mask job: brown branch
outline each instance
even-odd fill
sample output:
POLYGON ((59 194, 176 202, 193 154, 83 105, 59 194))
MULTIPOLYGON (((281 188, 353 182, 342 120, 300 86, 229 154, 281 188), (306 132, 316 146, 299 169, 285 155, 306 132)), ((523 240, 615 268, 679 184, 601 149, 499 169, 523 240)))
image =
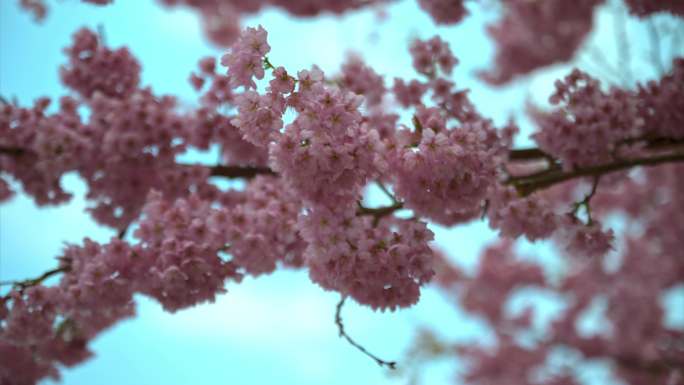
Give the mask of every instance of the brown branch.
POLYGON ((684 161, 684 152, 676 152, 666 154, 640 158, 621 160, 610 163, 580 168, 571 171, 557 170, 551 170, 527 176, 509 178, 505 183, 514 186, 522 196, 526 196, 534 192, 571 179, 590 176, 595 177, 610 173, 627 169, 638 166, 656 166, 664 163, 679 162, 684 161))
POLYGON ((397 203, 398 202, 397 198, 393 195, 383 183, 379 181, 376 181, 376 184, 381 190, 393 203, 397 203))
POLYGON ((335 322, 338 328, 340 338, 345 338, 350 344, 360 351, 374 360, 377 364, 381 366, 385 366, 392 370, 396 369, 396 361, 386 361, 378 357, 371 353, 366 349, 351 338, 345 331, 343 323, 341 316, 341 311, 344 304, 346 300, 346 296, 343 295, 338 303, 336 307, 335 322))
POLYGON ((552 157, 538 148, 527 148, 525 149, 514 149, 510 150, 508 158, 513 161, 524 160, 552 159, 552 157))
POLYGON ((661 360, 643 360, 635 357, 624 355, 619 355, 614 358, 615 363, 621 366, 626 370, 637 371, 647 371, 655 374, 668 372, 674 370, 684 370, 684 363, 676 360, 663 357, 661 360))
MULTIPOLYGON (((505 183, 515 186, 521 195, 526 196, 534 192, 571 179, 589 176, 597 176, 638 166, 652 166, 670 162, 680 162, 684 160, 684 152, 675 152, 663 155, 623 160, 605 164, 580 168, 570 171, 565 171, 558 167, 558 162, 548 154, 536 148, 510 150, 508 158, 512 161, 521 161, 547 159, 552 167, 546 170, 529 175, 511 177, 505 183)), ((215 165, 210 167, 210 176, 233 179, 238 178, 252 178, 258 175, 278 175, 268 167, 215 165)), ((661 149, 672 148, 677 149, 684 145, 684 140, 676 139, 655 137, 657 138, 635 138, 622 141, 619 145, 630 145, 644 142, 646 149, 661 149)), ((403 208, 403 203, 395 201, 392 205, 378 208, 367 208, 360 205, 357 214, 374 216, 377 220, 403 208)), ((26 152, 23 148, 0 146, 0 155, 20 156, 26 152)))
POLYGON ((398 201, 389 206, 385 206, 376 208, 368 208, 361 205, 361 203, 358 203, 357 215, 362 216, 364 215, 373 216, 377 219, 379 219, 383 217, 391 214, 398 210, 403 209, 403 203, 398 201))
POLYGON ((21 148, 13 147, 0 146, 0 154, 2 154, 12 156, 19 156, 25 153, 25 150, 21 148))
POLYGON ((210 176, 218 176, 227 178, 231 179, 238 178, 252 178, 258 175, 276 175, 276 173, 269 168, 265 167, 255 167, 247 166, 243 167, 239 166, 230 166, 219 165, 210 167, 210 176))
MULTIPOLYGON (((684 140, 681 140, 663 137, 637 137, 623 140, 617 143, 618 146, 625 145, 634 145, 639 143, 643 143, 645 149, 663 149, 672 147, 676 147, 684 145, 684 140)), ((554 158, 550 155, 538 148, 525 148, 521 149, 511 149, 508 155, 508 159, 512 161, 517 161, 540 160, 546 159, 555 162, 554 158)))
MULTIPOLYGON (((267 167, 239 166, 216 165, 210 167, 210 175, 233 179, 234 178, 252 178, 259 174, 276 175, 276 173, 267 167)), ((27 152, 25 149, 16 147, 2 146, 0 144, 0 155, 19 156, 27 152)))
POLYGON ((50 277, 61 273, 70 271, 71 267, 68 265, 61 266, 47 271, 35 278, 18 281, 0 282, 0 285, 11 285, 22 290, 26 289, 26 288, 40 284, 45 280, 50 277))

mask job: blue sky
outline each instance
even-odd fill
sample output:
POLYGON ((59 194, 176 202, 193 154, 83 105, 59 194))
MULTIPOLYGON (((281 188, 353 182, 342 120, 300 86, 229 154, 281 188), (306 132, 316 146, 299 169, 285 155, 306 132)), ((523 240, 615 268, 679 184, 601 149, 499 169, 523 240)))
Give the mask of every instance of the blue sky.
MULTIPOLYGON (((338 296, 314 286, 303 271, 279 271, 272 275, 228 286, 229 293, 220 297, 216 303, 203 305, 172 314, 165 313, 155 302, 139 297, 138 317, 118 324, 91 343, 97 357, 63 373, 63 384, 141 385, 231 382, 235 383, 324 384, 384 384, 405 383, 390 377, 372 361, 338 338, 333 319, 338 296)), ((167 10, 150 0, 117 0, 111 7, 93 7, 77 1, 51 1, 50 13, 43 24, 36 24, 11 1, 0 1, 0 95, 18 98, 23 105, 42 95, 59 97, 64 91, 58 80, 58 66, 66 61, 61 50, 69 44, 72 33, 82 26, 103 26, 109 46, 127 45, 143 64, 142 83, 153 87, 157 93, 173 93, 190 102, 195 98, 187 79, 200 57, 223 53, 205 41, 195 14, 186 10, 167 10)), ((568 68, 562 65, 539 77, 522 79, 503 89, 486 88, 473 76, 473 72, 488 65, 493 49, 484 35, 483 22, 492 15, 476 14, 457 27, 436 28, 427 15, 420 11, 414 1, 401 1, 387 9, 388 17, 382 22, 372 10, 350 13, 341 18, 296 19, 272 9, 243 21, 246 25, 262 24, 269 32, 270 60, 292 72, 318 64, 328 73, 335 72, 349 50, 358 51, 389 83, 394 76, 414 77, 406 45, 413 36, 426 38, 438 33, 448 40, 461 62, 453 78, 460 87, 473 87, 472 96, 480 109, 500 123, 520 112, 528 96, 541 101, 548 96, 553 79, 568 68)), ((105 242, 114 232, 97 226, 85 213, 84 186, 75 176, 68 176, 63 183, 76 196, 69 205, 41 209, 21 194, 0 207, 0 281, 32 277, 56 265, 53 257, 59 254, 64 242, 80 242, 84 236, 105 242)), ((450 302, 433 289, 426 289, 418 306, 395 313, 379 313, 348 303, 343 314, 349 333, 377 355, 387 359, 400 359, 418 326, 429 325, 450 338, 466 338, 479 333, 481 325, 459 313, 450 302)), ((473 269, 479 251, 494 235, 483 222, 452 230, 433 227, 440 245, 460 264, 473 269)), ((428 373, 427 384, 450 384, 454 382, 448 364, 428 373)))

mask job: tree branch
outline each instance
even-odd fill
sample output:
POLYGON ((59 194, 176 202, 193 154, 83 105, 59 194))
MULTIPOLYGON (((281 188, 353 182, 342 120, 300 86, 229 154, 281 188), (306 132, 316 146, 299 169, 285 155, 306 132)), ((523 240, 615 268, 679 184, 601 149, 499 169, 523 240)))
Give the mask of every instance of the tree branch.
POLYGON ((509 178, 505 183, 514 186, 522 196, 526 196, 534 192, 571 179, 582 177, 593 176, 595 177, 610 173, 627 169, 638 166, 656 166, 664 163, 679 162, 684 161, 684 152, 676 152, 648 157, 621 160, 604 164, 579 168, 570 171, 558 170, 551 170, 526 176, 509 178))
POLYGON ((20 148, 12 147, 0 146, 0 155, 18 156, 22 155, 25 151, 24 150, 20 148))
MULTIPOLYGON (((534 192, 571 179, 589 176, 597 176, 638 166, 653 166, 670 162, 680 162, 684 160, 684 152, 678 151, 669 154, 624 160, 567 171, 557 168, 553 168, 529 175, 511 177, 505 183, 515 186, 521 195, 526 196, 534 192)), ((252 178, 258 175, 278 175, 268 167, 216 165, 210 167, 210 176, 233 179, 240 178, 252 178)), ((653 149, 678 148, 684 145, 684 140, 680 140, 668 138, 635 138, 622 141, 620 145, 630 145, 645 142, 645 149, 653 149)), ((557 165, 557 161, 548 154, 537 148, 509 150, 509 160, 514 161, 540 160, 545 159, 552 163, 557 165)), ((366 208, 360 205, 357 214, 362 215, 370 215, 381 218, 403 208, 403 203, 396 201, 390 206, 375 208, 366 208)), ((0 146, 0 155, 19 156, 25 153, 25 149, 14 147, 0 146)))
POLYGON ((635 371, 647 371, 653 373, 666 373, 673 370, 680 370, 684 369, 684 364, 681 362, 674 359, 665 358, 658 360, 652 360, 648 361, 627 355, 620 355, 613 357, 615 363, 623 367, 623 369, 635 371))
POLYGON ((252 178, 258 175, 276 175, 276 173, 269 168, 265 167, 255 167, 247 166, 243 167, 239 166, 230 166, 219 165, 210 167, 211 172, 210 173, 211 176, 218 176, 227 178, 231 179, 238 178, 252 178))
POLYGON ((362 206, 360 202, 358 204, 357 215, 364 216, 362 215, 374 216, 377 220, 383 217, 391 214, 398 210, 403 209, 403 203, 398 201, 391 205, 375 208, 369 208, 362 206))
POLYGON ((339 336, 346 339, 350 344, 360 351, 374 360, 377 364, 381 366, 385 366, 392 370, 396 369, 396 361, 386 361, 377 357, 362 346, 353 340, 345 331, 343 323, 341 316, 341 311, 347 297, 343 295, 338 303, 336 307, 335 322, 338 328, 339 332, 339 336))
POLYGON ((510 150, 508 158, 513 161, 524 160, 551 159, 553 158, 541 150, 537 148, 527 148, 525 149, 514 149, 510 150))
POLYGON ((28 279, 21 281, 8 281, 0 282, 0 286, 5 285, 11 285, 20 289, 21 290, 40 284, 45 280, 50 277, 61 273, 70 271, 71 267, 68 265, 65 265, 49 270, 37 277, 32 279, 28 279))
POLYGON ((587 218, 587 225, 591 226, 593 222, 593 218, 592 218, 590 202, 596 193, 601 175, 594 177, 594 178, 590 192, 580 201, 575 203, 572 211, 572 215, 576 217, 578 210, 579 212, 580 207, 584 207, 587 218))
MULTIPOLYGON (((640 137, 636 138, 626 139, 617 143, 619 145, 634 145, 640 143, 644 143, 644 148, 649 149, 662 149, 670 147, 676 147, 684 145, 684 140, 680 140, 663 137, 640 137)), ((511 149, 508 155, 508 159, 512 161, 516 161, 539 160, 546 159, 551 161, 555 161, 553 157, 538 148, 525 148, 521 149, 511 149)))

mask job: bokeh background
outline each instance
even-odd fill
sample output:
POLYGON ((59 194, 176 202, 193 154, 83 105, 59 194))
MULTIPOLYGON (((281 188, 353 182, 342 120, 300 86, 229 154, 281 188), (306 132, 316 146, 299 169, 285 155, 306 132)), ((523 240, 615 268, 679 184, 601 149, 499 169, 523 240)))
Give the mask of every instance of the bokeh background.
MULTIPOLYGON (((64 370, 62 383, 81 385, 119 385, 231 383, 238 384, 406 384, 407 376, 391 375, 338 337, 333 315, 339 295, 324 291, 309 281, 305 271, 280 270, 271 275, 228 285, 228 292, 215 302, 170 314, 152 301, 138 296, 138 317, 121 322, 91 343, 96 356, 82 365, 64 370)), ((273 8, 243 20, 243 25, 262 25, 269 31, 270 61, 293 72, 317 64, 328 74, 336 73, 348 52, 359 52, 376 71, 384 75, 387 86, 395 77, 414 78, 407 46, 412 37, 428 38, 437 33, 449 42, 460 62, 453 77, 458 87, 471 89, 471 96, 479 109, 500 124, 515 116, 525 128, 517 144, 528 144, 529 127, 523 115, 526 101, 544 104, 555 80, 576 64, 603 71, 610 80, 610 66, 618 67, 615 27, 620 8, 613 2, 596 15, 596 30, 575 62, 550 68, 501 88, 488 88, 474 74, 489 65, 494 49, 485 32, 485 24, 496 17, 495 0, 471 5, 473 14, 457 27, 438 28, 413 0, 402 0, 385 7, 346 13, 341 17, 326 15, 313 19, 299 19, 273 8), (597 61, 596 50, 607 60, 603 64, 597 61)), ((143 65, 142 84, 151 86, 157 93, 173 93, 191 106, 197 98, 187 79, 200 57, 224 53, 204 39, 197 14, 185 9, 165 9, 154 0, 118 0, 108 7, 94 7, 75 0, 52 1, 47 19, 39 25, 17 7, 18 1, 2 0, 0 4, 0 95, 28 104, 40 96, 60 97, 65 91, 59 82, 58 67, 66 61, 62 49, 70 43, 71 35, 81 26, 101 27, 110 47, 128 46, 143 65)), ((70 205, 40 208, 20 194, 0 207, 0 281, 30 278, 57 265, 55 259, 65 243, 80 243, 84 237, 106 242, 115 232, 95 224, 85 212, 84 186, 77 176, 66 176, 64 184, 75 196, 70 205)), ((419 328, 436 329, 444 339, 466 341, 487 338, 486 328, 477 320, 460 311, 453 300, 428 287, 416 307, 392 313, 375 312, 349 301, 342 312, 347 331, 358 341, 385 360, 401 360, 419 328)), ((478 252, 497 236, 482 221, 452 229, 430 226, 436 234, 436 244, 466 270, 476 269, 478 252)), ((647 61, 638 59, 649 46, 643 25, 623 19, 631 48, 633 77, 625 82, 653 77, 655 73, 647 61)), ((421 376, 425 384, 454 384, 455 358, 435 361, 421 376)), ((563 268, 549 244, 519 242, 519 247, 541 261, 551 274, 563 268)), ((586 371, 588 380, 603 384, 605 371, 591 367, 586 371)), ((684 307, 683 295, 671 295, 669 308, 684 307)), ((558 304, 549 299, 543 306, 551 312, 558 304)), ((216 159, 215 155, 193 154, 189 157, 216 159)), ((534 295, 523 295, 517 302, 531 301, 534 295)))

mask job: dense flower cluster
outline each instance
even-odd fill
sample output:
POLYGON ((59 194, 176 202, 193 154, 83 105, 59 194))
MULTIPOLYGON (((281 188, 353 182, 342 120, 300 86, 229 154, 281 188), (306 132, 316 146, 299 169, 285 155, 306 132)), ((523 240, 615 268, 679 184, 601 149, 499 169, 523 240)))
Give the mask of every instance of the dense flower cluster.
POLYGON ((412 42, 409 49, 413 60, 413 67, 419 73, 431 77, 436 76, 437 69, 441 70, 445 75, 450 75, 457 61, 452 52, 448 43, 442 40, 438 35, 428 40, 423 40, 417 39, 412 42))
POLYGON ((452 24, 460 22, 468 13, 464 5, 462 0, 418 0, 420 7, 428 13, 434 20, 437 24, 452 24))
POLYGON ((655 137, 679 139, 684 138, 684 131, 682 127, 684 123, 684 81, 684 58, 678 57, 673 60, 671 72, 664 75, 661 79, 639 86, 638 92, 634 96, 638 101, 640 116, 644 120, 643 129, 643 135, 655 137))
POLYGON ((222 259, 220 253, 227 245, 227 238, 225 233, 211 226, 211 221, 222 214, 211 208, 210 203, 202 200, 195 196, 171 202, 164 200, 161 194, 153 193, 143 211, 144 217, 135 233, 136 237, 140 238, 142 247, 149 259, 149 266, 145 266, 148 278, 140 290, 158 300, 166 310, 173 311, 206 301, 213 301, 216 294, 223 292, 224 281, 229 278, 239 280, 241 277, 234 262, 222 259))
POLYGON ((165 6, 186 6, 195 10, 201 15, 206 35, 213 43, 223 46, 229 46, 239 37, 241 29, 240 24, 240 17, 254 13, 268 6, 275 6, 281 8, 294 15, 312 17, 324 12, 330 12, 338 14, 346 11, 389 1, 389 0, 267 0, 236 0, 228 2, 220 0, 160 0, 165 6))
POLYGON ((684 61, 680 58, 673 61, 672 72, 658 81, 652 81, 645 85, 639 85, 637 91, 612 88, 607 92, 601 89, 600 82, 587 74, 576 69, 562 81, 557 81, 555 92, 549 100, 560 107, 550 112, 535 112, 534 115, 540 130, 532 136, 543 150, 562 161, 563 167, 569 169, 581 166, 604 163, 613 159, 619 159, 637 152, 645 139, 654 138, 681 139, 684 135, 681 128, 684 121, 684 90, 681 85, 684 80, 684 61))
POLYGON ((116 50, 111 50, 101 44, 99 36, 92 31, 84 28, 75 33, 73 45, 65 50, 69 58, 69 65, 61 67, 60 74, 63 82, 66 86, 75 90, 84 98, 90 98, 96 91, 112 98, 126 98, 138 88, 141 67, 137 60, 130 53, 127 48, 120 48, 116 50))
POLYGON ((112 99, 96 95, 91 104, 92 113, 88 125, 90 140, 100 146, 92 155, 91 161, 83 165, 79 171, 89 185, 89 198, 97 203, 92 209, 94 217, 99 221, 122 229, 140 214, 140 209, 145 202, 147 194, 153 187, 171 196, 182 196, 187 194, 191 185, 197 186, 205 184, 209 171, 206 167, 178 165, 175 161, 175 156, 184 151, 184 146, 174 144, 173 139, 187 124, 185 117, 179 115, 174 111, 175 99, 168 97, 157 98, 148 88, 137 92, 124 100, 112 99))
POLYGON ((256 88, 253 78, 260 79, 264 78, 263 57, 270 51, 270 47, 266 41, 267 33, 260 25, 257 29, 249 27, 245 31, 231 48, 229 53, 225 54, 221 59, 221 64, 227 68, 232 88, 240 86, 247 88, 256 88))
POLYGON ((539 266, 516 257, 511 242, 491 246, 484 252, 478 271, 472 279, 447 262, 439 267, 437 279, 449 293, 458 293, 460 306, 485 318, 494 331, 497 341, 495 346, 479 346, 456 344, 455 350, 470 363, 462 378, 469 384, 507 384, 513 381, 517 384, 580 384, 576 366, 585 360, 608 358, 612 360, 615 375, 630 384, 680 383, 681 378, 677 371, 684 349, 676 343, 684 337, 681 330, 666 327, 664 321, 664 309, 659 298, 663 291, 682 282, 684 264, 679 255, 657 252, 659 241, 646 243, 631 237, 627 242, 620 266, 614 271, 607 270, 601 258, 593 259, 572 266, 558 285, 544 275, 539 266), (562 296, 566 306, 549 321, 541 321, 538 305, 530 304, 522 312, 510 313, 510 301, 516 290, 532 287, 562 296), (598 301, 607 301, 607 307, 603 317, 608 326, 598 334, 588 335, 579 328, 579 322, 598 301), (551 365, 550 357, 566 356, 561 367, 551 365), (573 348, 582 353, 579 357, 569 354, 567 348, 573 348))
MULTIPOLYGON (((13 177, 21 183, 25 192, 33 197, 38 205, 63 203, 72 197, 60 187, 61 176, 78 164, 77 159, 89 145, 85 137, 79 132, 82 127, 77 111, 77 101, 68 97, 61 98, 59 114, 47 114, 46 109, 51 101, 46 98, 37 100, 32 108, 22 108, 12 104, 1 103, 0 129, 2 147, 21 149, 17 156, 10 157, 4 156, 0 158, 0 169, 13 177)), ((8 198, 11 194, 5 193, 3 197, 8 198)))
POLYGON ((349 57, 346 63, 342 67, 342 83, 344 87, 356 93, 365 97, 366 103, 370 106, 376 106, 382 102, 382 98, 386 91, 382 77, 371 68, 364 64, 360 57, 354 55, 349 57))
POLYGON ((508 82, 517 76, 526 74, 540 67, 569 60, 592 28, 592 19, 594 8, 604 0, 581 0, 573 3, 561 0, 535 1, 508 0, 503 3, 505 8, 502 20, 488 27, 489 33, 496 43, 497 47, 495 62, 495 67, 482 75, 485 80, 494 84, 502 84, 508 82))
MULTIPOLYGON (((376 172, 376 155, 373 150, 379 147, 378 134, 362 122, 362 117, 358 110, 363 98, 349 91, 324 83, 324 73, 317 68, 298 72, 295 91, 295 79, 289 75, 283 67, 273 68, 274 79, 270 81, 268 91, 264 94, 248 89, 236 96, 238 115, 230 122, 240 129, 244 139, 255 145, 269 149, 269 164, 274 171, 283 175, 288 184, 309 203, 335 206, 341 201, 352 205, 366 181, 376 172), (287 106, 294 108, 298 115, 293 122, 284 127, 282 117, 287 106)), ((263 78, 263 66, 257 70, 250 64, 247 71, 239 63, 261 63, 268 50, 265 32, 260 26, 259 29, 248 28, 245 33, 223 58, 222 63, 227 66, 232 87, 255 88, 253 77, 263 78)))
MULTIPOLYGON (((356 218, 355 203, 365 185, 382 167, 382 144, 378 132, 364 122, 359 107, 364 100, 359 94, 366 96, 369 105, 378 105, 385 92, 382 79, 364 64, 352 58, 342 69, 342 88, 326 84, 323 72, 317 68, 298 72, 296 81, 281 67, 273 68, 273 77, 265 94, 248 90, 236 96, 238 115, 232 122, 242 131, 244 139, 258 146, 268 147, 271 168, 283 177, 290 189, 303 199, 307 211, 300 219, 303 237, 307 244, 304 258, 313 280, 325 288, 338 291, 374 308, 389 309, 411 305, 418 300, 420 286, 429 280, 431 251, 427 243, 432 238, 423 223, 399 221, 397 231, 391 230, 389 222, 382 222, 385 226, 377 226, 371 218, 356 218), (297 114, 293 122, 283 127, 282 116, 286 107, 294 108, 297 114), (343 227, 336 225, 340 220, 349 222, 343 227), (331 237, 336 240, 334 244, 327 242, 331 237)), ((265 55, 267 51, 256 51, 246 54, 242 37, 223 61, 232 77, 231 64, 240 61, 240 57, 265 55)), ((244 76, 235 86, 248 84, 262 73, 253 72, 244 76)), ((252 38, 259 46, 265 45, 260 36, 252 38)), ((259 31, 247 29, 246 36, 257 35, 259 31)), ((256 238, 251 244, 261 244, 256 238)), ((243 231, 243 225, 235 230, 243 231)))
POLYGON ((377 132, 362 123, 362 117, 358 110, 363 99, 351 92, 330 87, 322 83, 322 73, 315 68, 312 72, 305 71, 299 72, 298 91, 293 100, 298 116, 292 123, 286 126, 283 135, 270 146, 270 163, 275 172, 282 174, 295 191, 310 204, 332 207, 342 204, 353 205, 367 181, 377 173, 377 150, 381 145, 377 132))
POLYGON ((577 166, 602 163, 614 157, 619 143, 629 138, 636 138, 642 130, 643 118, 639 118, 638 101, 630 92, 616 88, 607 93, 601 90, 599 82, 579 70, 575 70, 562 81, 556 84, 556 92, 550 99, 552 103, 561 104, 564 108, 556 109, 547 114, 538 114, 537 123, 541 130, 533 136, 535 140, 543 150, 557 157, 563 162, 564 167, 571 169, 577 166))
POLYGON ((297 224, 298 216, 301 210, 301 203, 296 199, 296 195, 283 184, 282 180, 268 176, 259 176, 250 182, 244 192, 244 199, 229 211, 225 210, 218 213, 212 217, 211 227, 221 229, 225 232, 230 246, 228 250, 233 257, 236 264, 252 275, 269 273, 275 270, 277 262, 281 261, 288 266, 301 266, 303 262, 302 258, 305 245, 299 234, 300 230, 297 224))
MULTIPOLYGON (((95 219, 99 222, 122 230, 137 217, 149 191, 154 187, 172 196, 187 195, 189 186, 204 187, 209 172, 205 167, 178 165, 174 157, 185 150, 185 146, 172 143, 174 137, 183 135, 188 126, 195 127, 198 116, 182 116, 175 111, 176 103, 174 97, 154 95, 150 89, 136 89, 110 95, 89 77, 68 77, 77 83, 69 83, 85 100, 79 101, 69 97, 62 97, 58 112, 48 113, 49 99, 38 99, 33 108, 29 109, 2 102, 0 130, 3 134, 0 142, 3 147, 22 149, 16 157, 1 157, 2 169, 20 181, 26 192, 35 197, 39 204, 53 204, 65 202, 71 196, 60 188, 61 175, 74 170, 88 183, 88 198, 95 204, 90 209, 95 219), (86 120, 78 111, 79 104, 89 108, 90 112, 86 120)), ((81 39, 96 38, 92 32, 82 30, 75 37, 75 47, 83 46, 81 39)), ((97 71, 119 73, 117 65, 113 64, 97 71)), ((113 52, 102 46, 97 52, 113 52)), ((76 52, 72 46, 67 52, 76 52)))
POLYGON ((681 16, 684 16, 684 5, 681 1, 675 0, 663 0, 659 1, 639 0, 625 0, 625 1, 629 8, 630 12, 641 17, 645 17, 658 12, 666 12, 681 16))
POLYGON ((392 90, 398 102, 404 107, 416 106, 421 104, 423 96, 428 89, 428 85, 419 81, 414 79, 407 83, 403 79, 395 78, 392 90))
POLYGON ((340 210, 336 211, 319 208, 302 217, 302 236, 309 243, 304 255, 310 272, 311 279, 327 289, 335 290, 375 309, 392 309, 409 306, 417 302, 420 294, 419 287, 430 279, 433 273, 431 266, 432 252, 427 243, 434 236, 424 223, 412 220, 384 219, 377 223, 370 217, 358 217, 353 210, 340 210))
POLYGON ((480 215, 484 207, 486 193, 497 180, 497 136, 492 126, 486 122, 468 124, 450 130, 444 125, 445 120, 436 108, 422 114, 424 119, 418 119, 423 127, 420 137, 416 140, 409 135, 401 135, 400 140, 391 154, 389 164, 395 171, 395 190, 398 196, 404 200, 408 208, 441 224, 450 225, 468 220, 480 215))
POLYGON ((549 201, 543 197, 536 196, 528 197, 520 197, 514 188, 505 186, 496 186, 491 190, 490 203, 487 212, 490 226, 499 230, 502 235, 512 238, 516 238, 523 235, 532 241, 548 238, 558 227, 561 219, 549 201))

